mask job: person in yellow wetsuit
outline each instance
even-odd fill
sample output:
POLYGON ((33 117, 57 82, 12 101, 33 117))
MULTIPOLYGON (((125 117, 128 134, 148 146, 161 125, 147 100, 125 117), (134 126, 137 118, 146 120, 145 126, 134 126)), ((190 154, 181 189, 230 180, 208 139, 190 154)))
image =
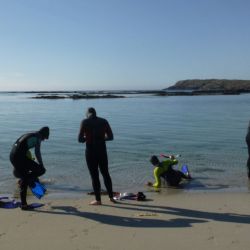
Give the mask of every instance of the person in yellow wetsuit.
POLYGON ((182 179, 191 179, 191 176, 188 174, 186 175, 182 172, 178 170, 173 169, 174 165, 178 164, 178 160, 172 155, 168 156, 167 159, 160 162, 157 156, 153 155, 150 160, 150 161, 155 168, 154 169, 154 173, 155 183, 153 184, 150 182, 148 182, 148 185, 156 188, 160 188, 161 186, 161 178, 164 178, 169 186, 178 186, 182 179))

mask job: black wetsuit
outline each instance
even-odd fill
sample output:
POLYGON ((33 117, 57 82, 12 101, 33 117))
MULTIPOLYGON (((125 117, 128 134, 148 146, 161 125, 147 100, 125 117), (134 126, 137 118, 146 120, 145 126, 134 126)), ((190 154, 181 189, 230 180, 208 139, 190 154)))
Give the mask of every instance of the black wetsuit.
POLYGON ((170 166, 167 171, 162 174, 161 177, 166 181, 169 186, 178 187, 180 182, 181 182, 182 179, 189 179, 184 173, 178 170, 175 170, 171 167, 173 166, 170 166))
POLYGON ((247 134, 245 140, 246 138, 246 142, 248 147, 248 158, 247 162, 248 174, 249 179, 250 177, 250 121, 249 124, 247 134))
POLYGON ((27 192, 27 188, 29 185, 32 186, 37 178, 45 173, 46 169, 41 165, 32 160, 33 159, 28 158, 27 153, 29 149, 36 146, 40 141, 38 133, 28 133, 19 138, 12 147, 12 149, 10 153, 10 160, 13 166, 14 166, 14 170, 13 172, 14 176, 21 179, 20 186, 20 196, 22 205, 23 205, 27 204, 26 200, 27 192))
POLYGON ((82 121, 80 131, 78 138, 78 142, 86 142, 86 146, 85 155, 88 168, 91 176, 93 188, 95 195, 97 201, 101 201, 101 194, 100 196, 101 187, 99 177, 99 168, 104 180, 104 181, 109 197, 113 199, 112 181, 108 169, 108 159, 105 141, 109 140, 113 140, 113 134, 108 121, 102 118, 94 116, 92 116, 82 121))

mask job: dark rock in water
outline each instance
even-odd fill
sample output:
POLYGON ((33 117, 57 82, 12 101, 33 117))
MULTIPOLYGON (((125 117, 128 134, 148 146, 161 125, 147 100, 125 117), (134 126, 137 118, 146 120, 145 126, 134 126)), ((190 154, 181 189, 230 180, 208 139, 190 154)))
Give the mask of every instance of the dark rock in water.
POLYGON ((75 100, 80 99, 90 99, 105 98, 124 98, 124 96, 107 94, 108 95, 97 95, 81 94, 75 94, 68 97, 75 100))
POLYGON ((68 98, 64 96, 54 95, 38 95, 34 97, 30 97, 33 99, 63 99, 68 98))
POLYGON ((55 94, 47 95, 39 94, 36 96, 30 98, 37 99, 71 99, 75 100, 82 99, 88 99, 105 98, 124 98, 124 96, 118 95, 110 95, 112 94, 102 95, 89 94, 81 93, 73 93, 75 94, 59 95, 55 94))

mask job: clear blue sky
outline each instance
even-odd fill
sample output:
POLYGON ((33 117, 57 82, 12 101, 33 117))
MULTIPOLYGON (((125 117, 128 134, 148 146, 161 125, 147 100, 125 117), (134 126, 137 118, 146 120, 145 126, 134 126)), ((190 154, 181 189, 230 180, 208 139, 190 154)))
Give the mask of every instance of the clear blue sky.
POLYGON ((244 0, 0 0, 0 91, 9 90, 113 90, 136 89, 160 89, 173 85, 177 80, 192 79, 218 78, 235 79, 250 79, 250 0, 244 0))

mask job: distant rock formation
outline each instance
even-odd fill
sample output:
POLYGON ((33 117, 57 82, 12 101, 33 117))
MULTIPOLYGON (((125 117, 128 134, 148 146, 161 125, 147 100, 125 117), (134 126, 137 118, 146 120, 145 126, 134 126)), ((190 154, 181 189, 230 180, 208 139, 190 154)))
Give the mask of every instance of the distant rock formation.
POLYGON ((236 80, 216 79, 208 79, 204 80, 194 79, 192 80, 185 80, 179 81, 174 85, 170 87, 165 89, 166 90, 182 90, 201 91, 240 91, 238 92, 250 91, 250 80, 236 80))
POLYGON ((113 95, 109 94, 103 95, 83 94, 79 93, 81 94, 69 94, 65 95, 51 94, 42 95, 44 94, 39 94, 36 96, 30 98, 35 99, 54 99, 52 100, 59 99, 71 99, 75 100, 82 99, 91 99, 108 98, 124 98, 124 96, 118 95, 113 95))

